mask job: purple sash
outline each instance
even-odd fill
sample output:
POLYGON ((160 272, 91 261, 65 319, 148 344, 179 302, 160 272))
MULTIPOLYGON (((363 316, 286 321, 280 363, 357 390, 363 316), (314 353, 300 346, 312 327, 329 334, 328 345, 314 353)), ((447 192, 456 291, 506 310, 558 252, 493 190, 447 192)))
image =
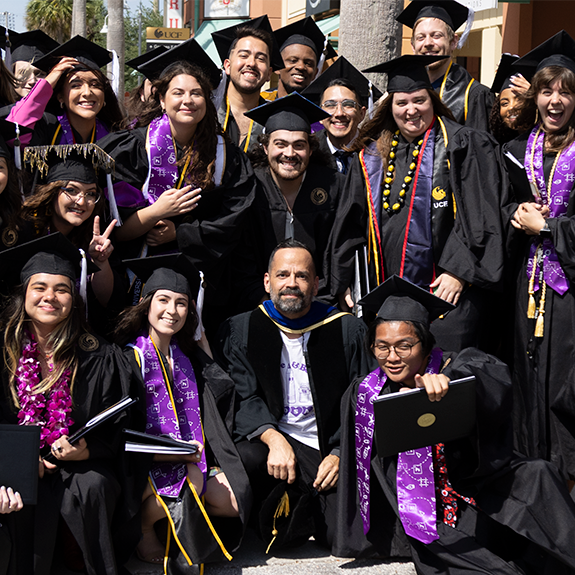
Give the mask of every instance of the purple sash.
MULTIPOLYGON (((146 391, 147 420, 146 432, 155 435, 168 435, 173 438, 187 441, 194 440, 204 443, 198 392, 195 375, 190 361, 173 339, 170 345, 170 350, 173 363, 173 389, 170 395, 167 378, 164 374, 162 364, 155 346, 150 337, 139 336, 131 346, 140 352, 141 368, 144 379, 146 391)), ((149 473, 159 494, 171 497, 178 497, 187 477, 187 468, 185 463, 154 463, 149 473)), ((204 450, 198 467, 206 477, 207 467, 204 450)))
MULTIPOLYGON (((400 512, 400 518, 408 535, 426 543, 438 538, 435 526, 436 519, 433 462, 430 458, 430 465, 422 467, 418 479, 426 479, 413 484, 406 481, 412 471, 405 467, 406 462, 402 457, 406 454, 399 454, 397 467, 398 505, 400 512), (415 525, 409 513, 413 509, 421 518, 415 525), (400 486, 408 485, 406 493, 402 487, 400 496, 400 486)), ((367 376, 359 385, 355 416, 355 440, 358 490, 364 534, 368 534, 370 527, 370 489, 371 457, 374 427, 374 415, 373 402, 379 395, 387 380, 387 376, 379 368, 367 376)), ((426 373, 439 373, 443 353, 438 347, 432 350, 426 373)), ((420 460, 423 455, 414 455, 420 452, 431 457, 431 448, 427 447, 407 453, 409 457, 414 457, 420 460)))
MULTIPOLYGON (((544 171, 544 144, 545 134, 540 125, 532 129, 528 140, 525 157, 525 170, 530 183, 536 187, 540 197, 536 198, 541 204, 549 206, 551 218, 560 217, 566 213, 570 194, 575 178, 575 142, 566 149, 561 151, 552 178, 551 187, 548 194, 544 171)), ((545 238, 542 242, 534 241, 531 245, 527 271, 528 278, 532 277, 535 254, 540 244, 542 249, 542 257, 537 261, 534 288, 535 292, 539 289, 540 261, 543 265, 543 279, 553 290, 562 295, 569 289, 569 283, 559 261, 552 239, 545 238)))
MULTIPOLYGON (((74 140, 73 132, 67 116, 66 114, 57 117, 61 127, 62 131, 62 136, 60 144, 65 145, 72 145, 76 143, 74 140)), ((95 136, 94 142, 96 142, 109 133, 106 127, 96 118, 95 125, 96 125, 95 136)))

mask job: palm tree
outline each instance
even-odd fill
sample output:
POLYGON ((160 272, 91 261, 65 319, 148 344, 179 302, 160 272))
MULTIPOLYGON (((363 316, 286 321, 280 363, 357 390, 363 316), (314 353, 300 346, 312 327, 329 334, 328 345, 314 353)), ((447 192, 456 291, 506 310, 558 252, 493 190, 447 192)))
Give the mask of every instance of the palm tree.
MULTIPOLYGON (((355 66, 361 70, 397 57, 401 54, 402 29, 400 24, 394 20, 404 8, 404 0, 341 0, 340 15, 339 46, 339 55, 343 55, 355 66)), ((385 74, 369 74, 371 80, 380 87, 385 86, 385 74)))
MULTIPOLYGON (((107 45, 107 50, 115 50, 119 59, 119 95, 123 94, 124 90, 124 63, 125 59, 124 20, 124 4, 123 0, 108 0, 108 22, 107 45)), ((110 65, 108 69, 110 70, 110 65)))
POLYGON ((40 29, 53 38, 61 43, 70 38, 70 33, 73 3, 72 0, 29 0, 26 9, 26 26, 28 30, 40 29))
POLYGON ((86 37, 87 0, 73 0, 72 22, 71 33, 71 37, 78 35, 86 37))

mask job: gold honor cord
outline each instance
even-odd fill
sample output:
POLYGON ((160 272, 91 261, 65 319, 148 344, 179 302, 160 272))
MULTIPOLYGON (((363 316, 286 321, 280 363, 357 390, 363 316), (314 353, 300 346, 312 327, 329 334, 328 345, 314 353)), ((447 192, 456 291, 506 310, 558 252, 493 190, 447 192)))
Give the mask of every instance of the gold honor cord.
MULTIPOLYGON (((55 145, 57 138, 58 135, 61 130, 61 124, 58 124, 54 135, 52 140, 51 145, 55 145)), ((94 122, 94 125, 90 139, 89 143, 94 143, 96 130, 96 125, 94 122)), ((75 140, 74 143, 76 143, 75 140)))
POLYGON ((443 95, 448 75, 453 63, 453 61, 451 60, 448 67, 443 79, 439 95, 440 99, 443 100, 443 95))
MULTIPOLYGON (((249 146, 253 129, 254 121, 250 119, 250 123, 247 135, 246 136, 246 142, 243 149, 244 152, 247 153, 249 146)), ((231 109, 228 97, 226 96, 226 114, 223 127, 223 131, 226 132, 230 114, 231 109)))

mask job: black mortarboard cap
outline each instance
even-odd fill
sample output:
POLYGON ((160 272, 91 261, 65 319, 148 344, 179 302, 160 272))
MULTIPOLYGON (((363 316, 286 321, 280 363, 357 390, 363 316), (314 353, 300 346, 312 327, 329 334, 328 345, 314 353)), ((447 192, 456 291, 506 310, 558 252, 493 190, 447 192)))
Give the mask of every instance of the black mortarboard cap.
POLYGON ((124 260, 123 264, 138 276, 144 283, 142 297, 161 289, 166 289, 178 293, 187 294, 190 299, 196 299, 200 285, 200 276, 199 272, 189 257, 183 253, 172 254, 133 259, 124 260))
MULTIPOLYGON (((331 81, 340 78, 348 80, 354 87, 355 91, 359 94, 361 100, 364 106, 369 96, 369 79, 366 77, 344 57, 340 56, 335 62, 306 88, 302 91, 302 95, 318 105, 320 105, 322 96, 328 85, 331 81)), ((373 99, 375 102, 382 96, 382 92, 372 83, 373 99)))
POLYGON ((144 53, 126 62, 126 65, 132 68, 141 73, 145 76, 150 80, 156 79, 160 72, 152 71, 150 76, 143 72, 140 67, 158 56, 168 51, 168 47, 161 45, 150 51, 144 53))
POLYGON ((358 303, 366 309, 377 313, 377 317, 391 321, 415 321, 427 324, 442 315, 456 308, 453 305, 443 300, 424 289, 398 276, 394 275, 361 299, 358 303))
POLYGON ((35 63, 36 67, 48 73, 58 62, 62 57, 73 57, 89 68, 94 69, 98 69, 106 65, 112 61, 112 53, 106 49, 93 42, 77 34, 75 37, 60 45, 35 63))
POLYGON ((221 71, 211 58, 194 38, 192 38, 183 42, 151 60, 139 66, 139 71, 148 77, 152 75, 157 78, 161 77, 162 73, 172 64, 178 61, 186 61, 195 64, 201 68, 208 77, 214 90, 218 85, 221 77, 221 71))
POLYGON ((25 61, 35 65, 37 61, 53 50, 59 47, 59 43, 53 39, 41 30, 34 30, 29 32, 19 33, 14 33, 9 30, 11 47, 12 62, 21 61, 25 61))
POLYGON ((511 77, 520 73, 529 81, 535 71, 535 67, 531 66, 517 66, 516 63, 519 59, 519 56, 506 53, 503 53, 501 57, 495 78, 491 87, 491 91, 495 94, 499 94, 504 90, 511 87, 511 77))
POLYGON ((546 67, 553 66, 565 67, 575 73, 575 40, 564 30, 562 30, 532 50, 515 62, 514 67, 525 66, 534 68, 538 71, 546 67))
MULTIPOLYGON (((324 49, 325 36, 311 16, 295 22, 277 30, 274 33, 281 53, 287 46, 295 44, 302 44, 308 46, 313 49, 316 55, 318 62, 324 49)), ((327 48, 326 59, 336 58, 337 53, 328 41, 327 48)))
POLYGON ((244 115, 258 123, 264 125, 266 133, 271 133, 277 130, 300 131, 311 133, 311 124, 316 123, 331 116, 318 106, 298 93, 295 92, 282 98, 277 99, 272 102, 264 104, 245 113, 244 115))
POLYGON ((232 45, 237 38, 237 29, 246 27, 263 30, 269 33, 272 41, 272 52, 270 55, 270 63, 274 71, 280 70, 285 67, 277 43, 277 42, 267 15, 263 15, 230 27, 212 32, 212 38, 222 62, 229 57, 232 45))
MULTIPOLYGON (((17 136, 16 131, 16 124, 4 119, 0 119, 0 157, 13 159, 13 153, 5 143, 11 140, 15 140, 17 136)), ((33 130, 24 126, 18 125, 19 131, 19 136, 31 133, 33 130)))
POLYGON ((101 188, 106 188, 106 173, 111 173, 114 168, 114 159, 95 144, 76 144, 70 145, 35 146, 26 148, 24 152, 24 162, 30 164, 32 168, 38 168, 44 178, 43 183, 51 183, 57 181, 75 181, 87 184, 97 183, 101 188))
MULTIPOLYGON (((80 277, 82 256, 79 250, 64 236, 58 232, 6 250, 0 254, 0 265, 8 276, 8 282, 14 285, 25 282, 33 275, 39 273, 45 273, 53 275, 63 275, 74 281, 80 277)), ((95 273, 100 269, 88 259, 88 273, 95 273)))
POLYGON ((444 21, 454 32, 468 20, 469 8, 453 0, 412 0, 410 4, 402 11, 396 19, 399 22, 413 29, 417 21, 422 18, 436 18, 444 21))
POLYGON ((383 72, 388 74, 388 84, 387 89, 388 93, 399 92, 411 92, 422 89, 431 89, 431 85, 426 67, 427 66, 441 60, 448 58, 448 56, 435 56, 405 55, 375 66, 362 71, 365 72, 383 72))

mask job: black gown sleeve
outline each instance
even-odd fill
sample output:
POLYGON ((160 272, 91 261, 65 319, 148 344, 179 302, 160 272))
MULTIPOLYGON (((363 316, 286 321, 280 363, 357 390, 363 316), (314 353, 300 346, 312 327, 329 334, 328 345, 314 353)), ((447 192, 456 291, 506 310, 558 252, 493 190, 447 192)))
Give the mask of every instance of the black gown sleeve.
POLYGON ((494 94, 485 86, 477 82, 474 82, 470 91, 468 104, 469 110, 464 126, 480 131, 489 132, 489 120, 493 104, 495 100, 494 94))

